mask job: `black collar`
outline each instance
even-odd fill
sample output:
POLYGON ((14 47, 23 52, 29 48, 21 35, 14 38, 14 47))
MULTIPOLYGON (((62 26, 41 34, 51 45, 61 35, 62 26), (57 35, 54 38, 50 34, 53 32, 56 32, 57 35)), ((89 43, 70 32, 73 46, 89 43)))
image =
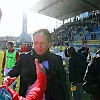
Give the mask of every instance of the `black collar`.
POLYGON ((43 61, 47 61, 50 53, 49 48, 43 55, 39 55, 34 51, 36 50, 32 49, 31 54, 33 57, 33 59, 37 58, 39 61, 39 63, 42 63, 43 61))

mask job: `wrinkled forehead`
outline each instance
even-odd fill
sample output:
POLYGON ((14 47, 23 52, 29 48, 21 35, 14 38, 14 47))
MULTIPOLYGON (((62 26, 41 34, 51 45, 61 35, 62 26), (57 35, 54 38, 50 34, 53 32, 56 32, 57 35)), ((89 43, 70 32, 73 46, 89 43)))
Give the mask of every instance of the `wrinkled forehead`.
POLYGON ((38 32, 35 32, 33 35, 33 37, 38 34, 38 35, 42 36, 46 34, 42 31, 38 32))
POLYGON ((34 34, 33 39, 34 40, 41 39, 45 40, 44 39, 48 41, 47 36, 42 32, 38 32, 34 34))
POLYGON ((37 31, 33 34, 33 39, 39 37, 45 38, 48 42, 51 42, 51 36, 50 32, 44 29, 43 31, 42 29, 37 31))
POLYGON ((14 46, 12 44, 8 43, 7 46, 14 46))

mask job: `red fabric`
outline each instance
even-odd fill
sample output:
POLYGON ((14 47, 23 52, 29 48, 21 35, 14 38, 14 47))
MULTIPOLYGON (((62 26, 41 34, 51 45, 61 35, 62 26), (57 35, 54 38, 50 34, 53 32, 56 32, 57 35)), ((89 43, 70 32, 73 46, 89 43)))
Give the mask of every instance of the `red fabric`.
POLYGON ((21 48, 21 52, 28 52, 28 47, 27 46, 23 46, 22 44, 21 48))
POLYGON ((45 92, 46 87, 47 79, 46 75, 42 73, 38 73, 37 79, 38 78, 34 85, 34 86, 31 91, 30 91, 26 97, 25 99, 24 97, 17 95, 19 94, 6 86, 0 86, 0 88, 5 87, 6 89, 7 90, 8 90, 11 95, 13 99, 14 100, 42 100, 44 92, 45 92))
POLYGON ((88 53, 87 48, 85 48, 86 55, 88 53))
MULTIPOLYGON (((2 68, 3 70, 5 66, 6 56, 6 52, 5 50, 3 59, 2 64, 2 68)), ((16 56, 16 61, 17 61, 19 57, 19 53, 17 51, 16 56)), ((14 49, 12 49, 7 51, 10 53, 13 53, 14 51, 14 49)))

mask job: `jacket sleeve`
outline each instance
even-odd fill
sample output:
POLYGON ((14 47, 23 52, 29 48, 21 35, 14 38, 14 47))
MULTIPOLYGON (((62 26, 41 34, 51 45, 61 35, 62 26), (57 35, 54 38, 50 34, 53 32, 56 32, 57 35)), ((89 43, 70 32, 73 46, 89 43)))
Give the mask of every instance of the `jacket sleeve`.
POLYGON ((70 57, 70 55, 68 55, 67 51, 67 47, 64 51, 65 55, 65 57, 70 57))
POLYGON ((6 52, 4 52, 4 55, 2 63, 2 69, 4 69, 5 65, 6 56, 6 52))
POLYGON ((97 83, 95 79, 95 76, 94 67, 97 67, 92 64, 91 65, 87 67, 86 74, 84 78, 84 82, 85 81, 83 85, 83 87, 84 91, 88 93, 89 94, 96 95, 94 96, 99 95, 100 95, 99 92, 100 94, 100 83, 97 83))
POLYGON ((18 61, 19 57, 19 52, 16 52, 16 61, 18 61))
POLYGON ((73 63, 74 63, 70 57, 69 62, 69 81, 72 82, 74 81, 74 68, 73 63))
POLYGON ((42 73, 38 73, 38 77, 37 75, 38 78, 33 87, 26 97, 27 98, 25 98, 21 96, 19 96, 19 94, 6 86, 2 85, 4 86, 0 86, 0 88, 5 88, 10 94, 13 100, 42 100, 42 98, 46 88, 47 79, 46 75, 42 73))
POLYGON ((81 50, 80 48, 77 52, 77 53, 81 54, 81 50))
POLYGON ((62 60, 62 59, 59 55, 58 63, 59 61, 58 66, 59 66, 58 69, 58 73, 57 74, 59 82, 60 80, 66 82, 66 77, 64 68, 62 60))

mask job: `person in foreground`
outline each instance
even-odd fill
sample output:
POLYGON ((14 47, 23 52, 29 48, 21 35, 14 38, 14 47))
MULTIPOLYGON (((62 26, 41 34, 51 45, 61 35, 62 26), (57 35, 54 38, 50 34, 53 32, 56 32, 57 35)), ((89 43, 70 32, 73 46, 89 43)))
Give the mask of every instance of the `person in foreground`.
POLYGON ((30 91, 27 95, 26 97, 19 96, 19 94, 8 87, 16 78, 17 77, 11 78, 9 76, 7 77, 5 77, 9 80, 11 81, 6 81, 8 80, 4 81, 4 82, 2 86, 0 86, 0 100, 42 100, 45 89, 46 89, 47 77, 45 73, 45 69, 43 65, 41 64, 39 64, 38 59, 35 59, 36 69, 37 79, 34 85, 30 91))
POLYGON ((62 60, 61 56, 55 54, 50 52, 49 50, 51 42, 51 36, 50 32, 46 29, 40 29, 35 32, 34 31, 33 38, 33 50, 31 52, 25 53, 20 54, 20 58, 19 59, 16 63, 12 70, 7 74, 7 76, 14 77, 18 77, 20 74, 20 80, 19 95, 25 97, 29 92, 34 84, 36 80, 35 65, 34 60, 37 58, 41 64, 45 67, 46 71, 46 74, 48 78, 46 89, 45 94, 44 92, 43 100, 70 100, 70 96, 68 87, 66 83, 66 77, 62 60))
POLYGON ((85 84, 84 82, 83 88, 85 92, 92 95, 91 98, 91 100, 100 100, 100 50, 99 50, 96 52, 96 56, 92 62, 88 64, 88 69, 87 67, 85 78, 84 76, 85 84))
POLYGON ((84 56, 80 54, 78 54, 73 46, 68 47, 68 50, 67 51, 70 56, 69 61, 69 80, 71 83, 71 88, 72 92, 73 100, 82 100, 82 93, 83 83, 83 79, 85 74, 86 68, 86 60, 84 56))

